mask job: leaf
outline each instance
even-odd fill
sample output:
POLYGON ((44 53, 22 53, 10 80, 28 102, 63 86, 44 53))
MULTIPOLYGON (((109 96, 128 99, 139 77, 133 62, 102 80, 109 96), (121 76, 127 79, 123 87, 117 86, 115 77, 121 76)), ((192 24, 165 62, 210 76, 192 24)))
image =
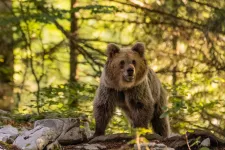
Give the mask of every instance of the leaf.
POLYGON ((168 116, 169 112, 167 111, 163 113, 160 117, 161 118, 166 118, 164 117, 168 116))
POLYGON ((198 150, 211 150, 207 147, 203 147, 198 150))
POLYGON ((82 6, 71 9, 71 12, 77 12, 82 9, 87 10, 91 10, 91 12, 96 14, 97 13, 111 13, 117 11, 117 8, 113 6, 96 5, 86 5, 88 6, 80 7, 82 6))

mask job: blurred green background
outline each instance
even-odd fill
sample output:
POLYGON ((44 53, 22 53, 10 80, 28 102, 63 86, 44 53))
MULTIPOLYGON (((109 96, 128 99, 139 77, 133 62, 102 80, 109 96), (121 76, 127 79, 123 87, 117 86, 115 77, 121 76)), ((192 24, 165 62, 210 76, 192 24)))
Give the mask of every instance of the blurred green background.
MULTIPOLYGON (((149 65, 157 74, 168 92, 169 98, 169 104, 164 115, 170 115, 171 128, 173 132, 182 133, 195 129, 202 129, 211 131, 225 139, 225 29, 225 0, 219 0, 93 0, 0 0, 0 109, 11 111, 14 115, 32 115, 31 120, 50 117, 73 117, 83 114, 88 115, 92 126, 95 124, 92 115, 92 101, 99 82, 99 78, 106 59, 105 52, 108 43, 115 43, 121 46, 129 46, 138 41, 144 42, 146 46, 146 56, 149 65)), ((118 109, 107 130, 108 133, 123 132, 130 132, 130 127, 122 112, 118 109)))

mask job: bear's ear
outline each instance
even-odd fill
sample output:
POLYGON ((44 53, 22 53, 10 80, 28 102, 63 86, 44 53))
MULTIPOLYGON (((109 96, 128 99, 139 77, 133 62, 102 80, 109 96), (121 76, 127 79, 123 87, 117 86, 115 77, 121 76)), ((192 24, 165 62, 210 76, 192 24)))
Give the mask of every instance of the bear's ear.
POLYGON ((142 58, 144 55, 145 47, 144 43, 138 42, 132 47, 132 50, 138 52, 142 58))
POLYGON ((120 49, 116 44, 113 43, 109 43, 111 44, 108 44, 107 49, 107 53, 106 53, 109 58, 111 58, 117 53, 119 53, 120 49))

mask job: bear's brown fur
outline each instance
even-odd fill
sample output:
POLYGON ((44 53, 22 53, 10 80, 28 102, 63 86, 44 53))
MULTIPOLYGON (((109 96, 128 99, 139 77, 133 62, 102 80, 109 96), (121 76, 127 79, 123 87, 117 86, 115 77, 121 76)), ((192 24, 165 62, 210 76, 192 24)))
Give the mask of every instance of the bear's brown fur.
POLYGON ((96 123, 95 133, 94 136, 104 135, 105 131, 107 125, 112 116, 116 106, 117 106, 123 110, 131 123, 132 127, 142 127, 147 128, 150 121, 154 131, 160 135, 167 137, 169 133, 169 126, 168 117, 160 118, 160 116, 163 112, 163 106, 166 106, 167 102, 166 93, 161 84, 155 73, 148 67, 144 55, 145 48, 143 43, 136 43, 133 47, 129 48, 120 48, 114 44, 109 44, 107 48, 107 54, 108 58, 102 74, 100 80, 100 85, 96 93, 94 104, 94 115, 96 123))

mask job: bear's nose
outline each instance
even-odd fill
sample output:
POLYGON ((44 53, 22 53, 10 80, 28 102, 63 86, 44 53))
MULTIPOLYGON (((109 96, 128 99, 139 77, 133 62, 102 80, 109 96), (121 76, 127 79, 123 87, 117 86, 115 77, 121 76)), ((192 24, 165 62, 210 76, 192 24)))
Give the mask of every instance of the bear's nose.
POLYGON ((132 68, 128 68, 127 70, 128 76, 133 76, 134 72, 134 69, 132 68))

